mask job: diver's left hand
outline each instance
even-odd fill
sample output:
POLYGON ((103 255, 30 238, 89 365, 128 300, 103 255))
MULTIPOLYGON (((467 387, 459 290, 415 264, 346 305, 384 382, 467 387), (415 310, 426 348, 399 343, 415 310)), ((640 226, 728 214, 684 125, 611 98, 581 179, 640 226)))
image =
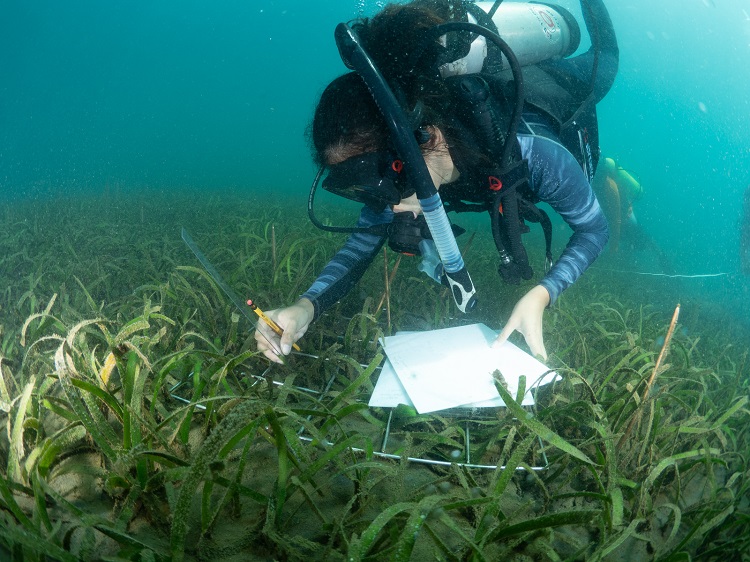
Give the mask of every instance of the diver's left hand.
POLYGON ((541 356, 544 360, 548 359, 543 340, 542 325, 544 309, 549 305, 550 297, 548 291, 541 285, 537 285, 522 297, 516 304, 508 321, 492 345, 493 349, 504 343, 513 332, 517 331, 523 335, 531 353, 535 356, 541 356))

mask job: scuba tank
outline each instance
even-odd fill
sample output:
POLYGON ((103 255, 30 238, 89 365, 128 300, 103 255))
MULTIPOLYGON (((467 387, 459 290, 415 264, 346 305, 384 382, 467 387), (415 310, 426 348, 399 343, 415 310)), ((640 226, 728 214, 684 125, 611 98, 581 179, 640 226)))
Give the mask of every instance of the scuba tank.
MULTIPOLYGON (((485 1, 466 5, 468 9, 467 18, 470 23, 475 23, 496 31, 507 43, 516 56, 521 67, 536 64, 542 61, 566 57, 574 53, 579 47, 581 36, 580 28, 574 16, 567 9, 551 4, 532 2, 504 2, 496 7, 496 2, 485 1)), ((444 78, 458 74, 468 74, 482 71, 496 72, 508 69, 509 65, 507 58, 496 50, 488 55, 487 43, 485 37, 480 35, 468 46, 468 54, 441 67, 441 73, 444 78)))

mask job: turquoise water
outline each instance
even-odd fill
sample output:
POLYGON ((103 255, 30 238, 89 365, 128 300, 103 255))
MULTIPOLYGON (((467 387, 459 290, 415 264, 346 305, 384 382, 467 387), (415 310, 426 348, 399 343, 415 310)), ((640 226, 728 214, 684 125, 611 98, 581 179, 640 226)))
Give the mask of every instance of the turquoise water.
MULTIPOLYGON (((219 191, 229 187, 284 195, 290 205, 304 205, 313 171, 304 137, 316 97, 328 81, 343 71, 332 37, 335 24, 375 10, 383 4, 369 0, 313 2, 264 0, 203 2, 47 2, 5 2, 0 17, 0 198, 10 205, 14 199, 44 198, 149 187, 165 191, 197 188, 219 191)), ((740 201, 750 179, 750 4, 743 0, 609 0, 608 5, 620 40, 621 62, 617 83, 600 106, 602 149, 640 179, 647 192, 634 211, 642 225, 671 256, 677 273, 685 275, 727 273, 714 279, 683 278, 668 286, 677 301, 685 295, 704 295, 728 309, 741 322, 748 317, 748 280, 738 273, 740 201)), ((652 264, 635 256, 627 271, 647 271, 652 264)), ((559 4, 579 14, 577 2, 566 0, 559 4)))

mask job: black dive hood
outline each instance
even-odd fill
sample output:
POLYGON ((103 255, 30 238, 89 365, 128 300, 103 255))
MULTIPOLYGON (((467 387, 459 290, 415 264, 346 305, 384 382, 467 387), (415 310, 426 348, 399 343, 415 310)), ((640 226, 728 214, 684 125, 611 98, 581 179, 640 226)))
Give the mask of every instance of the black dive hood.
POLYGON ((361 44, 355 32, 344 22, 336 27, 335 38, 342 60, 346 66, 360 75, 373 97, 389 128, 393 145, 402 161, 409 184, 414 188, 428 226, 444 268, 447 281, 451 289, 457 306, 463 312, 468 312, 476 306, 475 288, 466 268, 456 242, 455 237, 441 200, 434 185, 414 134, 414 129, 389 86, 361 44))

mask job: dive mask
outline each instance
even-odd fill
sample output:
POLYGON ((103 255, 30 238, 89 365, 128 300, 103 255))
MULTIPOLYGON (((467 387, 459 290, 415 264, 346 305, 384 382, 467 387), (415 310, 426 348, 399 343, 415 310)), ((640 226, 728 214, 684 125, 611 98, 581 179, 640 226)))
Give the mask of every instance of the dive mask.
POLYGON ((414 189, 408 189, 402 161, 392 152, 372 152, 354 156, 329 167, 327 176, 323 179, 322 186, 325 190, 353 201, 363 203, 376 212, 381 212, 387 205, 396 205, 404 198, 414 193, 414 189))

